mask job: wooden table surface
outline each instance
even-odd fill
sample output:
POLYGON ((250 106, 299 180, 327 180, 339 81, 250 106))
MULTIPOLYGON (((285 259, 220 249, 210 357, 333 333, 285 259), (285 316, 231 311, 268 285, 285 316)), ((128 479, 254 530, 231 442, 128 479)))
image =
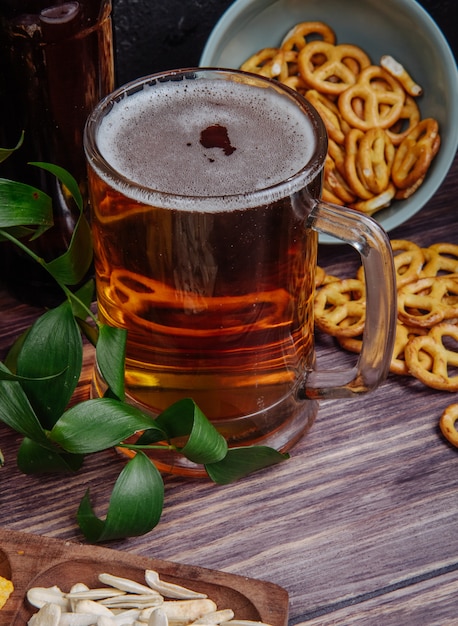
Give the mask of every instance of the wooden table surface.
MULTIPOLYGON (((287 589, 290 597, 289 624, 326 625, 330 624, 437 625, 458 624, 456 597, 458 586, 458 451, 443 439, 437 425, 444 407, 457 399, 457 395, 428 389, 414 379, 392 375, 376 392, 353 399, 323 401, 311 431, 293 450, 289 461, 222 488, 204 480, 165 476, 165 508, 158 527, 143 537, 109 543, 108 547, 140 555, 211 568, 273 582, 287 589)), ((79 474, 68 477, 25 477, 16 469, 15 456, 20 437, 0 423, 0 446, 7 462, 0 472, 0 525, 5 528, 74 541, 84 541, 75 522, 77 505, 89 485, 99 516, 106 511, 110 488, 121 468, 122 460, 112 451, 90 456, 79 474)), ((408 238, 424 246, 443 240, 458 244, 457 200, 458 164, 457 158, 442 187, 423 210, 389 235, 393 238, 408 238)), ((16 336, 42 311, 19 303, 2 290, 0 294, 0 359, 16 336)), ((329 272, 352 275, 356 257, 343 246, 321 247, 318 260, 329 272)), ((331 367, 355 358, 340 351, 330 339, 317 337, 318 365, 331 367)), ((87 349, 83 382, 77 392, 79 398, 87 396, 93 356, 87 349)))

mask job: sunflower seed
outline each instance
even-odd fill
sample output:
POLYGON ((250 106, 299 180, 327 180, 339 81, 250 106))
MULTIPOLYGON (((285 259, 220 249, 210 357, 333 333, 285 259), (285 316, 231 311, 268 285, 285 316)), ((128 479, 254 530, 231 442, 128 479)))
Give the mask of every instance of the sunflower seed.
POLYGON ((94 626, 98 618, 94 614, 66 612, 67 613, 62 613, 59 622, 59 626, 94 626))
POLYGON ((216 603, 209 599, 195 599, 191 600, 173 600, 165 602, 164 603, 161 608, 167 616, 169 620, 174 619, 187 619, 189 623, 201 617, 207 613, 215 612, 217 609, 216 603))
POLYGON ((32 588, 27 591, 27 599, 32 606, 39 609, 43 607, 47 604, 55 604, 68 611, 69 603, 64 594, 58 586, 53 586, 48 588, 42 587, 36 587, 32 588))
POLYGON ((101 582, 108 585, 120 590, 136 594, 145 594, 160 595, 151 588, 145 585, 136 582, 130 579, 120 577, 105 573, 101 573, 98 578, 101 582))
POLYGON ((65 594, 65 597, 69 600, 70 604, 70 609, 73 613, 76 602, 77 601, 69 597, 73 594, 76 594, 85 591, 86 593, 89 591, 89 587, 85 584, 80 582, 79 583, 75 583, 71 588, 69 594, 65 594))
POLYGON ((75 603, 74 613, 90 614, 94 616, 98 616, 103 615, 111 617, 112 613, 109 608, 106 607, 99 603, 92 600, 80 600, 75 603))
POLYGON ((234 616, 234 612, 230 609, 223 609, 206 614, 194 621, 191 626, 198 625, 210 625, 217 626, 224 622, 231 620, 234 616))
POLYGON ((169 622, 167 617, 162 608, 155 608, 152 612, 147 623, 150 626, 168 626, 169 622))
POLYGON ((168 598, 183 599, 194 599, 207 598, 207 594, 200 593, 173 583, 162 581, 156 571, 152 570, 145 570, 145 579, 148 585, 154 590, 168 598))
POLYGON ((96 626, 117 626, 117 623, 112 618, 105 616, 99 616, 98 620, 97 618, 96 626))
POLYGON ((66 597, 71 600, 75 599, 78 600, 84 599, 93 600, 102 600, 111 598, 116 597, 126 596, 125 592, 119 589, 111 588, 108 587, 104 588, 96 588, 90 589, 86 587, 86 589, 76 590, 72 589, 69 593, 65 594, 66 597))
POLYGON ((61 615, 61 607, 57 604, 49 603, 42 606, 39 610, 28 622, 28 626, 58 626, 61 615))
POLYGON ((157 607, 161 605, 164 601, 163 597, 159 595, 153 594, 142 595, 138 594, 125 594, 120 596, 102 599, 100 601, 101 605, 112 608, 138 608, 157 607))

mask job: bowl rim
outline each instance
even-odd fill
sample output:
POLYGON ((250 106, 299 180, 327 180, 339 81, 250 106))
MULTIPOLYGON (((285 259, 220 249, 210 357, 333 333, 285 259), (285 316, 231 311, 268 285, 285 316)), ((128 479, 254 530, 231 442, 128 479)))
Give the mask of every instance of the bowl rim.
MULTIPOLYGON (((441 135, 441 147, 433 163, 433 179, 423 185, 414 196, 418 203, 406 200, 402 206, 390 207, 375 214, 374 218, 381 222, 387 231, 394 229, 409 219, 424 207, 437 191, 443 182, 456 156, 458 145, 458 92, 458 70, 456 60, 448 42, 441 30, 426 9, 415 0, 390 0, 393 4, 416 16, 426 27, 433 46, 437 48, 443 61, 443 72, 447 81, 449 94, 447 100, 449 104, 447 114, 450 118, 446 136, 441 135)), ((237 28, 237 23, 241 21, 240 30, 260 13, 273 5, 281 3, 286 0, 235 0, 221 16, 211 32, 204 47, 199 63, 201 67, 219 66, 218 58, 233 37, 231 31, 237 28)), ((337 243, 332 238, 320 237, 320 243, 337 243)))

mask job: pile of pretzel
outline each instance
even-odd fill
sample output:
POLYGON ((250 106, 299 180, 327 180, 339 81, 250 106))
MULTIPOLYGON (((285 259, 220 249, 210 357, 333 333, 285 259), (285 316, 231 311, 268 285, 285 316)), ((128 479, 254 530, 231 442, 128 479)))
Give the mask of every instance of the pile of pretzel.
POLYGON ((439 149, 440 139, 438 124, 434 118, 422 119, 416 100, 424 91, 411 77, 402 65, 389 55, 383 55, 379 65, 373 65, 371 59, 360 47, 350 44, 338 44, 333 29, 323 22, 302 22, 290 30, 279 48, 264 48, 241 64, 242 70, 276 79, 303 94, 317 109, 327 129, 329 144, 324 173, 323 200, 339 205, 345 205, 370 215, 390 205, 393 199, 405 199, 412 195, 423 182, 432 161, 439 149))
MULTIPOLYGON (((397 286, 397 319, 395 343, 390 368, 391 373, 413 376, 431 388, 452 392, 458 391, 458 245, 438 242, 424 249, 409 240, 392 240, 397 286)), ((354 277, 342 279, 327 274, 322 268, 318 268, 316 281, 317 291, 315 298, 315 324, 321 330, 335 337, 340 345, 349 351, 359 353, 361 348, 366 306, 364 275, 361 266, 354 277)), ((454 425, 458 418, 458 404, 452 404, 444 412, 440 423, 442 431, 450 442, 458 447, 458 434, 454 425)))

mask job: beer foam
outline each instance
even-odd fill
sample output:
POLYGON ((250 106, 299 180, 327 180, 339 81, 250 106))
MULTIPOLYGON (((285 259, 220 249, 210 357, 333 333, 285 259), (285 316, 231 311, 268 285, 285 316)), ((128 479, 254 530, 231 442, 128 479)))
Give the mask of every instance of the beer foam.
MULTIPOLYGON (((247 195, 274 187, 296 175, 309 163, 316 148, 316 140, 313 126, 302 110, 288 98, 274 90, 250 86, 241 83, 203 78, 196 80, 157 82, 116 101, 110 111, 102 120, 97 135, 97 143, 102 156, 114 171, 137 185, 132 187, 120 185, 110 175, 110 183, 129 196, 144 202, 167 206, 180 204, 179 197, 186 196, 186 208, 202 209, 205 204, 219 210, 247 206, 247 195), (225 130, 232 150, 225 150, 221 147, 205 147, 201 142, 201 133, 213 125, 225 130), (175 198, 157 197, 158 193, 171 194, 175 198)), ((302 181, 295 184, 300 188, 305 185, 302 181)))

